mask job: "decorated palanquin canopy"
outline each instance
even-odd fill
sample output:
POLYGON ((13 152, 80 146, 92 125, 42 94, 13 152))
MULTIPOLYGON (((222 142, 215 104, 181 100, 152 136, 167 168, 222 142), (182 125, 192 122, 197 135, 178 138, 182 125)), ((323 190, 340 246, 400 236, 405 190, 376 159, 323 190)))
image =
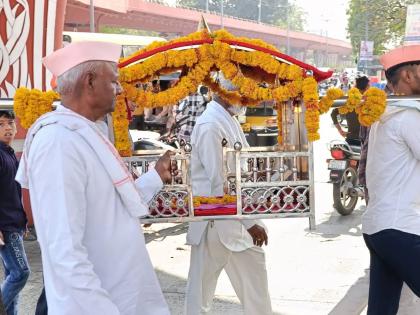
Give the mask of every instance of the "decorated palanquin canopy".
MULTIPOLYGON (((279 132, 278 143, 282 144, 281 132, 282 128, 281 104, 294 100, 293 104, 302 104, 305 108, 305 124, 309 142, 319 139, 319 116, 329 110, 335 99, 342 97, 344 92, 335 88, 328 90, 327 95, 320 100, 318 94, 318 82, 330 77, 332 72, 325 72, 282 53, 277 48, 260 40, 233 36, 224 29, 212 33, 206 28, 191 34, 166 42, 155 42, 119 62, 119 71, 123 92, 117 98, 116 108, 113 117, 115 145, 122 156, 131 156, 131 145, 128 128, 129 122, 127 116, 129 102, 134 103, 138 112, 145 108, 155 108, 175 105, 190 94, 195 93, 200 85, 205 85, 227 102, 234 105, 252 106, 264 101, 273 101, 277 107, 279 132), (171 87, 164 91, 155 92, 149 83, 163 75, 175 72, 180 73, 179 80, 171 87), (230 80, 237 88, 234 92, 225 90, 214 76, 214 72, 221 72, 226 79, 230 80)), ((357 89, 350 90, 347 104, 340 109, 341 114, 357 110, 361 124, 368 125, 377 120, 384 110, 386 97, 382 90, 372 88, 367 91, 363 97, 357 89)), ((19 113, 31 113, 26 125, 32 124, 37 115, 32 115, 34 109, 25 111, 22 99, 35 102, 34 98, 29 96, 27 91, 16 93, 15 106, 19 113)), ((55 99, 56 95, 48 94, 44 98, 55 99)))
POLYGON ((175 105, 190 94, 195 93, 200 85, 204 85, 228 103, 246 106, 255 105, 264 101, 274 101, 278 104, 297 99, 303 100, 306 108, 306 124, 309 141, 318 139, 319 118, 317 82, 329 78, 333 72, 323 72, 312 66, 299 61, 280 52, 277 48, 260 40, 233 36, 225 30, 219 30, 213 33, 207 29, 203 29, 187 36, 178 38, 168 42, 155 42, 127 58, 120 60, 120 79, 124 92, 118 98, 116 115, 123 114, 124 104, 128 101, 135 103, 139 108, 151 108, 175 105), (150 88, 139 88, 140 83, 146 83, 159 78, 159 76, 175 72, 182 73, 175 85, 164 91, 155 92, 150 88), (214 75, 215 72, 220 72, 237 87, 237 91, 226 91, 218 82, 214 75))

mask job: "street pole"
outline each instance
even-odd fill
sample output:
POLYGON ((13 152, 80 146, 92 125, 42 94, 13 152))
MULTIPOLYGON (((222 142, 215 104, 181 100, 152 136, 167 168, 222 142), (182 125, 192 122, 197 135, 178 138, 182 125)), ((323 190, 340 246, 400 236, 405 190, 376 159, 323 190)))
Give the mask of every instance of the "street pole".
POLYGON ((224 26, 223 20, 224 10, 223 12, 224 6, 224 2, 223 0, 219 0, 221 1, 220 11, 221 9, 221 27, 223 30, 224 26))
POLYGON ((208 14, 209 10, 209 0, 206 0, 206 11, 208 14))
MULTIPOLYGON (((366 9, 365 16, 365 45, 367 45, 367 43, 369 36, 369 31, 368 26, 369 28, 368 21, 368 0, 365 0, 365 11, 366 9)), ((368 70, 367 72, 368 66, 368 62, 367 57, 366 55, 365 62, 365 74, 368 75, 368 70)))
POLYGON ((329 51, 328 46, 328 27, 327 25, 326 34, 326 67, 329 67, 329 53, 328 49, 329 51))
POLYGON ((290 30, 290 26, 289 9, 289 4, 288 0, 286 2, 286 10, 287 28, 287 55, 291 54, 290 53, 290 33, 289 35, 290 30))
POLYGON ((262 4, 262 0, 259 0, 258 9, 258 23, 261 23, 261 16, 262 4))
POLYGON ((94 13, 94 5, 93 0, 90 0, 90 8, 89 12, 90 18, 90 32, 95 32, 95 28, 94 13))
POLYGON ((329 48, 328 43, 329 45, 328 40, 328 25, 329 19, 325 19, 326 25, 326 33, 325 31, 326 39, 326 65, 324 66, 328 67, 329 65, 329 48))

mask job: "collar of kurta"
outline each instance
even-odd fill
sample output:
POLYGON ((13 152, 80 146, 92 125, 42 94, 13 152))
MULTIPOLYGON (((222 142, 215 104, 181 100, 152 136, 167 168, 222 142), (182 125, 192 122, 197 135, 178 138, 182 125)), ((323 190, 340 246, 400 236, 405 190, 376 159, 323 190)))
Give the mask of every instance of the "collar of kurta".
POLYGON ((209 107, 214 109, 216 111, 221 115, 228 119, 233 119, 233 118, 227 110, 219 103, 214 100, 213 100, 207 105, 208 109, 209 107))

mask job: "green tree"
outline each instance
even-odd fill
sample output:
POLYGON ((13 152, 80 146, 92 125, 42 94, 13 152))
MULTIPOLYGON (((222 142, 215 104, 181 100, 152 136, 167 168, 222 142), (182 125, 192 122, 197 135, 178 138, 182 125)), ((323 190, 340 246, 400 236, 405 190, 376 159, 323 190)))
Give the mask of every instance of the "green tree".
POLYGON ((359 51, 361 41, 365 40, 366 35, 366 16, 368 23, 368 40, 374 42, 374 54, 382 54, 386 49, 387 45, 394 44, 399 44, 402 42, 405 30, 405 24, 407 5, 416 3, 420 3, 419 0, 351 0, 347 11, 348 19, 347 32, 352 44, 354 54, 357 55, 359 51))
MULTIPOLYGON (((306 12, 299 6, 287 0, 261 0, 261 22, 264 23, 276 25, 283 28, 287 28, 287 19, 289 19, 289 26, 291 30, 298 30, 302 31, 304 28, 306 12)), ((258 11, 259 0, 223 0, 224 4, 224 14, 227 15, 250 20, 258 21, 259 9, 258 11)), ((177 0, 177 5, 196 8, 204 10, 206 9, 206 0, 177 0)), ((218 13, 220 12, 220 0, 208 0, 209 10, 218 13)))

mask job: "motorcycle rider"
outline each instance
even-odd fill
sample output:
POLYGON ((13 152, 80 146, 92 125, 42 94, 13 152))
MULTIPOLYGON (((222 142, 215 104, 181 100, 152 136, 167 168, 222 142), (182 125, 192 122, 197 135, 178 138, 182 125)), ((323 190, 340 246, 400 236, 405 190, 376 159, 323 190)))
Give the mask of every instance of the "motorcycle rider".
MULTIPOLYGON (((357 114, 354 112, 347 113, 345 116, 347 122, 348 130, 346 133, 343 129, 338 121, 339 110, 336 108, 332 110, 331 115, 334 124, 341 136, 343 136, 349 145, 360 146, 361 142, 359 137, 360 129, 360 125, 357 114)), ((365 76, 361 76, 356 79, 356 88, 363 94, 369 87, 369 79, 365 76)))

